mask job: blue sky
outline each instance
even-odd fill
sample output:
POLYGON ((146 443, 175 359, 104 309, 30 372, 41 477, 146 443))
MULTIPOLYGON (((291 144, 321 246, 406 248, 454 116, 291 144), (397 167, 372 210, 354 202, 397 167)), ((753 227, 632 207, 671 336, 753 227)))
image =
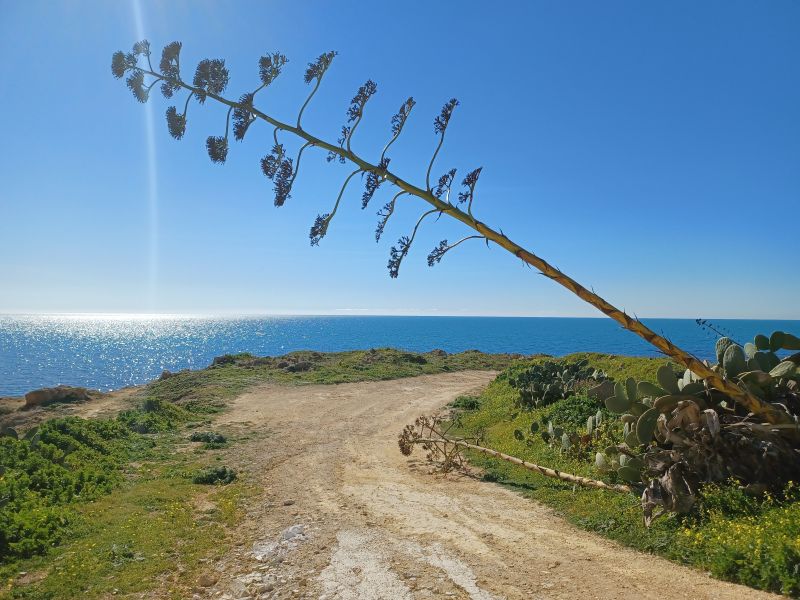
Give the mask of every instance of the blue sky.
POLYGON ((353 147, 374 160, 388 136, 390 117, 409 94, 419 102, 392 155, 392 170, 420 184, 436 142, 432 120, 449 97, 460 98, 434 173, 458 166, 460 177, 475 166, 484 166, 475 203, 476 214, 619 306, 640 316, 800 318, 798 206, 800 202, 800 4, 789 0, 766 2, 510 2, 490 5, 484 2, 110 2, 0 1, 0 80, 3 84, 0 124, 5 142, 0 163, 0 312, 118 312, 564 315, 597 316, 597 312, 497 248, 465 244, 432 270, 424 262, 439 239, 464 236, 463 226, 444 219, 424 226, 396 281, 386 271, 389 247, 412 227, 423 205, 411 199, 400 206, 380 245, 374 244, 375 211, 391 196, 387 185, 362 212, 359 186, 353 186, 321 247, 309 247, 308 230, 316 215, 329 210, 348 167, 326 163, 322 155, 307 154, 291 199, 281 210, 272 206, 271 185, 260 172, 259 159, 268 151, 272 132, 261 125, 230 150, 226 166, 211 165, 204 148, 204 138, 224 132, 225 111, 211 103, 190 106, 187 134, 180 143, 169 138, 163 117, 169 102, 154 94, 146 109, 110 73, 110 55, 145 35, 157 49, 174 40, 183 41, 183 76, 189 80, 200 58, 225 58, 232 74, 227 96, 236 97, 258 85, 257 57, 279 49, 291 59, 281 78, 259 97, 258 107, 290 121, 309 90, 302 79, 306 63, 330 48, 340 52, 304 119, 306 129, 334 142, 352 95, 368 77, 379 83, 353 147), (148 110, 154 127, 148 138, 148 110))

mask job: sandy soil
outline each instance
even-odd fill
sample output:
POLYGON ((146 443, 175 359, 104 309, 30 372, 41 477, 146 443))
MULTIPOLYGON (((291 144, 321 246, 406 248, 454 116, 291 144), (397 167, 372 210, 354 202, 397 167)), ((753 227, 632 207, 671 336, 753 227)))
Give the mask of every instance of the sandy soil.
POLYGON ((228 461, 248 473, 261 492, 248 508, 247 517, 234 534, 238 546, 219 563, 208 566, 195 587, 195 598, 232 598, 409 599, 416 598, 527 599, 721 599, 770 598, 774 596, 710 579, 703 573, 626 549, 573 527, 545 508, 505 489, 464 476, 432 474, 422 458, 402 457, 395 442, 402 427, 420 414, 436 410, 460 394, 480 388, 494 377, 489 372, 463 372, 383 382, 301 387, 264 386, 239 397, 218 420, 218 428, 250 438, 234 445, 228 461))

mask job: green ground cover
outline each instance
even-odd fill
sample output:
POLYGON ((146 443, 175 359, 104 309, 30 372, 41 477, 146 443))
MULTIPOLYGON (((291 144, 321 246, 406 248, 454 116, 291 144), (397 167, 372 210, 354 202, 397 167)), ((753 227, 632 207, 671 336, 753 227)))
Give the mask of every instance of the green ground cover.
MULTIPOLYGON (((221 550, 225 527, 236 520, 241 499, 249 492, 245 481, 211 488, 194 482, 197 477, 214 469, 219 457, 192 443, 186 433, 188 428, 202 424, 208 418, 155 398, 146 398, 137 408, 124 411, 113 419, 54 418, 19 439, 0 437, 0 597, 41 599, 96 598, 147 590, 158 577, 170 572, 193 573, 203 559, 221 550), (202 495, 213 509, 198 515, 194 500, 202 495)), ((185 597, 186 589, 176 581, 173 592, 175 598, 185 597)))
MULTIPOLYGON (((475 453, 469 460, 485 469, 485 478, 513 488, 528 496, 553 508, 572 523, 642 551, 653 553, 709 571, 718 577, 758 588, 800 597, 800 494, 793 483, 780 498, 770 496, 752 497, 734 486, 709 486, 704 491, 700 509, 696 513, 681 517, 673 515, 659 519, 648 529, 644 526, 638 497, 590 489, 574 489, 572 485, 539 475, 510 464, 475 453)), ((529 432, 532 424, 551 419, 564 428, 578 430, 585 426, 586 418, 602 407, 598 402, 578 395, 535 410, 524 411, 514 404, 519 393, 508 384, 508 375, 524 366, 520 365, 503 373, 476 399, 460 398, 457 402, 465 412, 460 417, 460 433, 483 436, 483 444, 498 451, 559 470, 610 481, 609 476, 598 472, 593 463, 593 449, 583 455, 569 455, 547 444, 537 435, 515 436, 515 431, 529 432)), ((588 358, 591 364, 617 380, 624 380, 628 377, 655 382, 656 369, 668 361, 664 359, 634 358, 582 353, 565 357, 570 360, 588 358)), ((599 446, 621 438, 620 423, 611 417, 606 421, 599 446)))
POLYGON ((247 354, 220 357, 207 369, 177 373, 143 387, 137 407, 120 412, 114 419, 51 418, 36 429, 19 432, 19 439, 0 436, 0 598, 53 599, 94 598, 147 591, 157 579, 164 580, 175 598, 186 598, 186 583, 203 560, 225 552, 224 530, 238 520, 243 499, 252 491, 246 479, 223 465, 225 449, 237 442, 208 429, 212 413, 224 410, 225 402, 254 385, 269 382, 289 384, 334 383, 387 379, 470 369, 501 369, 513 363, 515 357, 468 352, 450 355, 439 352, 421 354, 385 349, 337 353, 297 352, 281 357, 260 358, 247 354), (213 508, 197 512, 197 499, 213 508))

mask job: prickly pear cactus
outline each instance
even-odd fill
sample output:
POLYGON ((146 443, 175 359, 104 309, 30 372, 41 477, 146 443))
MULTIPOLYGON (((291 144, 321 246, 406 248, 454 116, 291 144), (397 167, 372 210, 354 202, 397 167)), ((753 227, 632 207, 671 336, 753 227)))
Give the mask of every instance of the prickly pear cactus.
POLYGON ((582 388, 591 386, 607 379, 606 374, 599 370, 589 367, 587 359, 578 362, 550 361, 538 363, 509 377, 509 384, 519 391, 518 405, 525 409, 531 409, 547 405, 561 399, 570 397, 582 388))

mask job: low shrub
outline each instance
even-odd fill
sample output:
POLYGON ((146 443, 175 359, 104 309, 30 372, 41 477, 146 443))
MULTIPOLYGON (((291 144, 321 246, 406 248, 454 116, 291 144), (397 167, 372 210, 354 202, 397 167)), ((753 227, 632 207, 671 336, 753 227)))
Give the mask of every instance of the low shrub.
POLYGON ((224 447, 227 442, 227 438, 222 434, 211 432, 202 432, 196 431, 190 435, 189 440, 193 442, 203 442, 205 448, 214 449, 224 447))
POLYGON ((453 408, 468 411, 473 411, 480 408, 480 397, 468 395, 463 395, 458 397, 449 405, 453 408))
POLYGON ((117 420, 132 431, 142 434, 158 433, 172 430, 180 423, 189 419, 191 415, 187 410, 156 398, 146 398, 140 408, 123 411, 117 416, 117 420))
POLYGON ((75 516, 70 506, 78 502, 87 502, 107 493, 122 480, 122 466, 128 461, 132 432, 114 420, 85 420, 73 416, 47 421, 33 434, 24 439, 0 437, 0 560, 31 556, 43 552, 61 540, 75 516))
POLYGON ((233 470, 225 466, 217 466, 198 471, 192 478, 192 483, 199 484, 211 485, 218 484, 225 485, 234 481, 238 474, 233 470))

